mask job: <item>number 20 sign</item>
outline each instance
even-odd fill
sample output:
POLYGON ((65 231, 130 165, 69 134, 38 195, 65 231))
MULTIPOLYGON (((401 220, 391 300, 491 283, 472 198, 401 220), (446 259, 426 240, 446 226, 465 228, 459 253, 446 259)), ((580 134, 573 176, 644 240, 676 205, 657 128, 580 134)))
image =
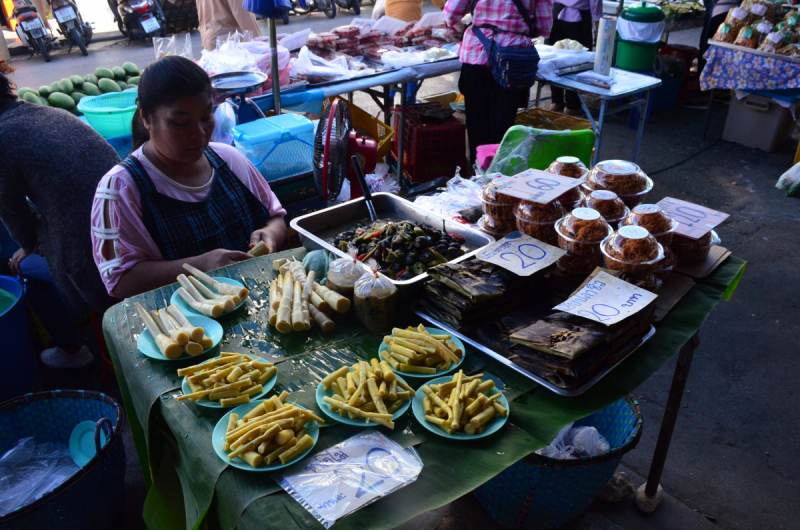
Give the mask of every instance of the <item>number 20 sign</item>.
POLYGON ((519 276, 528 276, 552 264, 565 254, 564 250, 558 248, 517 232, 513 232, 504 238, 485 248, 476 255, 480 259, 500 266, 519 276))
POLYGON ((498 192, 525 200, 530 200, 542 204, 546 204, 562 195, 571 189, 580 185, 581 180, 533 169, 529 169, 512 177, 499 181, 496 186, 498 192))

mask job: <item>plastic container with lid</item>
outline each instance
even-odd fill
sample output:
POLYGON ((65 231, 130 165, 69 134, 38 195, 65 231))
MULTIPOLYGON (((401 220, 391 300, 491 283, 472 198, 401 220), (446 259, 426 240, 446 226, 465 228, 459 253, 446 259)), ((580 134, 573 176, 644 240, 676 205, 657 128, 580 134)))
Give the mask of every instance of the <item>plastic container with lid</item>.
POLYGON ((314 123, 307 118, 294 114, 283 114, 261 119, 238 125, 232 129, 235 147, 257 168, 268 182, 284 177, 293 176, 312 171, 314 136, 314 123))
POLYGON ((582 206, 597 210, 609 224, 613 229, 617 229, 621 221, 630 213, 629 209, 617 195, 616 193, 606 190, 596 190, 588 193, 583 199, 582 206))
POLYGON ((555 225, 559 247, 573 254, 583 256, 601 256, 600 243, 613 232, 599 212, 589 208, 577 208, 557 221, 555 225))
POLYGON ((623 226, 618 231, 613 233, 603 240, 600 247, 605 259, 605 263, 607 268, 629 274, 636 277, 644 277, 652 274, 658 262, 664 258, 663 246, 644 228, 637 226, 623 226))
POLYGON ((674 232, 680 224, 672 218, 656 204, 639 204, 633 208, 629 214, 622 220, 621 226, 640 226, 647 229, 659 243, 666 246, 672 244, 674 232))
POLYGON ((478 222, 479 229, 498 240, 503 238, 509 233, 517 229, 514 221, 506 219, 497 219, 487 215, 483 215, 478 222))
POLYGON ((546 171, 555 174, 578 179, 584 176, 589 172, 585 165, 581 162, 579 158, 570 156, 563 156, 558 158, 548 167, 546 171))
POLYGON ((677 263, 677 260, 674 254, 671 250, 669 246, 662 245, 664 252, 664 258, 657 263, 653 274, 664 282, 671 275, 674 268, 677 263))
POLYGON ((675 234, 670 247, 675 256, 676 262, 682 265, 685 264, 689 265, 703 262, 708 256, 712 246, 721 242, 716 232, 713 230, 696 240, 679 234, 675 234))
POLYGON ((546 243, 555 245, 557 242, 557 236, 555 230, 555 222, 563 216, 564 210, 561 204, 556 200, 546 204, 541 204, 530 201, 521 201, 515 210, 516 226, 519 231, 546 243))
POLYGON ((597 267, 603 265, 603 255, 591 255, 587 256, 575 254, 568 252, 558 259, 556 263, 559 275, 569 277, 579 275, 588 275, 597 267))
POLYGON ((641 203, 652 188, 654 183, 635 163, 619 160, 611 160, 598 163, 588 174, 584 187, 590 190, 606 190, 615 192, 629 208, 641 203))
POLYGON ((491 184, 482 191, 480 196, 483 213, 496 219, 508 219, 513 221, 514 217, 514 210, 521 200, 512 196, 499 193, 495 185, 491 184))

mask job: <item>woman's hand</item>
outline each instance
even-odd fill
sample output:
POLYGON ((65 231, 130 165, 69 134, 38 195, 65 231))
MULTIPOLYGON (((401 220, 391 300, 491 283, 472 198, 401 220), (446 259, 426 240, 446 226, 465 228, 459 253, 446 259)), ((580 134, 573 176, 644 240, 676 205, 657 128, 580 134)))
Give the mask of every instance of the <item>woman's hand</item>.
POLYGON ((259 242, 263 241, 268 246, 268 253, 273 253, 279 250, 286 236, 286 226, 283 217, 276 217, 270 219, 266 226, 253 232, 250 239, 250 248, 255 247, 259 242))
POLYGON ((12 273, 18 276, 22 276, 22 274, 20 266, 22 261, 29 256, 32 252, 23 248, 20 248, 15 252, 9 260, 9 267, 12 273))
POLYGON ((222 249, 217 249, 203 254, 197 257, 198 262, 195 266, 202 271, 206 272, 239 262, 247 260, 252 258, 252 256, 244 252, 222 249))

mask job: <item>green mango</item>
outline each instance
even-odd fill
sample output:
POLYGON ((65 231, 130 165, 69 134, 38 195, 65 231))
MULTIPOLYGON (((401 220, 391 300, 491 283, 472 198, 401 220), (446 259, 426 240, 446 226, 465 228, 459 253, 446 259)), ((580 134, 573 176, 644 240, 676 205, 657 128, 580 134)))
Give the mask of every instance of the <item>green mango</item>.
POLYGON ((100 90, 96 84, 86 81, 83 86, 83 93, 88 96, 98 96, 102 94, 101 90, 100 90))
POLYGON ((77 105, 82 98, 86 96, 87 95, 82 92, 76 91, 72 91, 74 92, 70 94, 71 99, 72 98, 76 105, 77 105))
POLYGON ((88 82, 97 85, 98 81, 98 77, 96 75, 92 74, 87 74, 84 78, 84 82, 88 82))
POLYGON ((18 90, 18 95, 21 99, 26 93, 37 94, 37 91, 31 88, 27 87, 24 87, 18 90))
POLYGON ((122 66, 128 76, 140 76, 140 71, 136 64, 129 62, 125 62, 122 66))
POLYGON ((125 81, 119 80, 118 80, 116 81, 122 91, 128 88, 127 82, 126 84, 125 81))
POLYGON ((111 69, 101 67, 96 69, 94 75, 99 79, 97 80, 104 78, 108 79, 112 79, 114 78, 114 74, 111 69))
POLYGON ((140 81, 140 76, 137 76, 133 77, 129 77, 127 81, 128 85, 138 86, 138 85, 140 81))
POLYGON ((43 97, 40 96, 39 99, 42 105, 45 106, 51 106, 47 98, 43 97))
POLYGON ((73 99, 68 95, 64 93, 59 92, 55 92, 49 96, 48 100, 52 106, 60 108, 67 110, 71 110, 75 108, 75 103, 73 99))
POLYGON ((120 66, 116 66, 112 68, 112 69, 115 79, 125 79, 127 75, 125 70, 121 67, 120 66))
POLYGON ((37 105, 41 105, 42 104, 38 96, 34 93, 29 91, 22 94, 22 100, 23 100, 29 103, 37 105))
POLYGON ((59 92, 61 92, 65 94, 69 94, 74 90, 74 86, 70 80, 65 78, 60 81, 59 82, 59 92))
POLYGON ((50 86, 41 86, 38 91, 38 95, 43 98, 47 98, 53 91, 52 91, 50 86))
POLYGON ((107 78, 99 79, 99 86, 100 90, 104 93, 111 92, 121 92, 122 90, 117 82, 107 78))
POLYGON ((77 75, 73 75, 68 78, 76 89, 80 89, 84 82, 84 80, 81 76, 77 75))

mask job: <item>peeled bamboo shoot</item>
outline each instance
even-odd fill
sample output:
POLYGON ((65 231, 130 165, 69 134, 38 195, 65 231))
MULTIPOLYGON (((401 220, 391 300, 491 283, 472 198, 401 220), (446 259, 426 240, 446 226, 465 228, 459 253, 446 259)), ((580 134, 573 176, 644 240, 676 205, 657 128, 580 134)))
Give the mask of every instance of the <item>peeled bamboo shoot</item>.
POLYGON ((183 348, 168 336, 163 334, 146 309, 137 302, 135 306, 140 318, 152 336, 162 354, 169 359, 174 359, 179 357, 183 352, 183 348))
POLYGON ((331 290, 315 282, 313 287, 315 292, 320 295, 333 310, 342 313, 346 313, 350 307, 350 300, 331 290))
POLYGON ((179 308, 174 304, 167 307, 168 313, 173 317, 180 327, 187 328, 191 340, 198 342, 204 337, 204 331, 202 327, 193 326, 179 308))
POLYGON ((223 311, 223 306, 219 304, 211 302, 201 302, 192 297, 185 288, 181 287, 178 291, 179 296, 193 309, 203 314, 216 318, 222 315, 223 311))
POLYGON ((321 311, 324 311, 328 309, 328 305, 326 301, 316 292, 312 291, 310 298, 311 304, 321 311))
POLYGON ((189 343, 190 338, 188 333, 177 325, 165 309, 159 309, 157 313, 160 319, 162 330, 180 345, 184 346, 189 343))
POLYGON ((216 280, 207 274, 192 266, 184 262, 183 268, 189 272, 194 276, 201 280, 222 294, 233 295, 238 295, 242 299, 246 298, 249 294, 249 292, 246 288, 220 282, 216 280))
POLYGON ((195 277, 190 277, 189 280, 191 283, 204 298, 210 301, 214 301, 222 304, 225 312, 230 312, 242 301, 237 295, 225 295, 213 292, 213 291, 195 277))
POLYGON ((188 355, 192 356, 196 356, 202 353, 206 350, 201 344, 194 342, 190 342, 184 346, 184 350, 188 355))
POLYGON ((319 310, 313 305, 308 306, 311 318, 313 318, 315 323, 325 332, 329 332, 335 328, 335 323, 323 312, 319 310))
POLYGON ((263 241, 259 241, 253 248, 248 251, 248 255, 249 254, 255 257, 259 257, 270 253, 270 249, 263 241))
POLYGON ((293 331, 301 331, 305 329, 305 325, 303 317, 302 306, 302 291, 300 282, 294 280, 293 291, 292 322, 293 331))
POLYGON ((280 333, 287 333, 292 330, 291 317, 293 298, 293 279, 291 273, 287 272, 284 276, 284 283, 282 289, 282 296, 279 307, 277 311, 277 316, 276 327, 280 333))
POLYGON ((278 289, 277 284, 278 284, 277 280, 272 280, 270 284, 269 295, 269 325, 275 326, 277 322, 277 309, 280 305, 280 301, 278 289))

